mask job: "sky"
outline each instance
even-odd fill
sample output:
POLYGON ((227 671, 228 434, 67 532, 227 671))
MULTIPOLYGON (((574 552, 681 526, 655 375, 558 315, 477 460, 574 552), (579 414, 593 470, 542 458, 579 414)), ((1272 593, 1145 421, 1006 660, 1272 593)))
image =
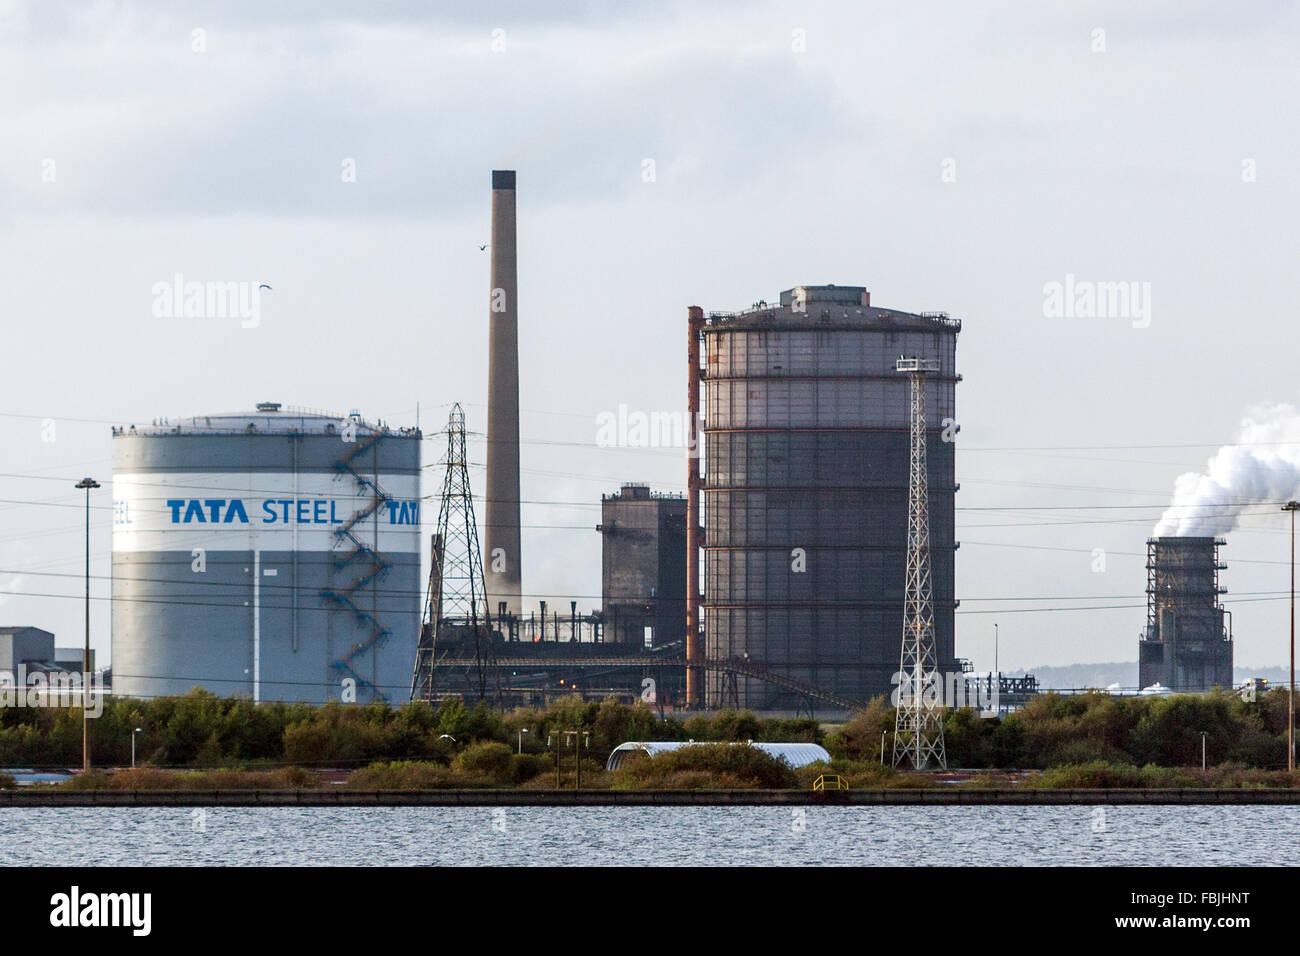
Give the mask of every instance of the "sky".
MULTIPOLYGON (((867 285, 874 306, 949 313, 965 323, 958 344, 958 655, 990 668, 997 623, 1001 669, 1134 659, 1145 614, 1145 544, 1182 474, 1199 471, 1261 403, 1300 403, 1294 366, 1296 155, 1298 8, 1266 0, 1239 9, 1208 2, 774 3, 341 3, 0 2, 0 259, 6 339, 0 422, 0 623, 37 625, 79 644, 84 530, 77 478, 110 479, 110 425, 249 408, 258 400, 337 410, 425 428, 433 494, 450 403, 466 407, 474 463, 484 460, 490 170, 518 170, 524 590, 531 598, 597 604, 600 579, 599 498, 628 480, 684 492, 683 450, 596 446, 598 416, 618 410, 677 413, 684 404, 686 306, 733 311, 798 284, 867 285), (258 321, 156 317, 152 287, 180 273, 190 280, 270 283, 258 321), (1051 288, 1130 282, 1135 297, 1118 316, 1050 306, 1051 288)), ((1287 654, 1288 537, 1282 515, 1265 506, 1243 515, 1223 553, 1238 665, 1282 664, 1287 654)), ((110 498, 105 489, 91 513, 92 645, 107 656, 110 498)))

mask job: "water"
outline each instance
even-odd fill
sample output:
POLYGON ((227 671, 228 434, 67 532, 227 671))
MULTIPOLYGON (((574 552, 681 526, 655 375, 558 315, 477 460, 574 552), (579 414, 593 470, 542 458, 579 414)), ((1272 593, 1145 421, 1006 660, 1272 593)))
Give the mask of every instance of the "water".
POLYGON ((0 864, 129 865, 868 865, 1220 865, 1288 862, 1275 851, 1300 841, 1300 807, 1056 807, 806 807, 208 808, 0 808, 0 864))

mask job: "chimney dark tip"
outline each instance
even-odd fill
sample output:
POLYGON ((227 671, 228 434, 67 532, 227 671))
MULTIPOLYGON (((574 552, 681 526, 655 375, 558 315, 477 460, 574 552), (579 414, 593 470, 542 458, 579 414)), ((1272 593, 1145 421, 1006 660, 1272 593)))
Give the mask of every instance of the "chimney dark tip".
POLYGON ((492 173, 492 189, 504 189, 515 190, 515 178, 516 174, 514 170, 494 170, 492 173))

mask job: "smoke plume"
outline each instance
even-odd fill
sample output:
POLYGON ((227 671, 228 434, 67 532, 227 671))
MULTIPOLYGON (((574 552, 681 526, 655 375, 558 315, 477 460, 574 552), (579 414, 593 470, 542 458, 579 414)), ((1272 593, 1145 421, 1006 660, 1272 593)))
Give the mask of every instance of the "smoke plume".
POLYGON ((1293 405, 1269 403, 1252 408, 1244 419, 1237 443, 1222 447, 1208 462, 1204 473, 1189 472, 1179 476, 1175 483, 1173 502, 1155 528, 1154 536, 1221 536, 1236 527, 1242 514, 1268 503, 1283 502, 1296 496, 1300 488, 1300 409, 1293 405))

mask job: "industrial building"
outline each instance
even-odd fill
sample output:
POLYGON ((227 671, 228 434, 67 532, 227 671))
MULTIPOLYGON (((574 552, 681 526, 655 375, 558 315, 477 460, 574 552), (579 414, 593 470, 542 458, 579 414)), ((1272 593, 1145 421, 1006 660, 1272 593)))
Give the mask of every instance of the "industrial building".
POLYGON ((929 499, 936 661, 940 672, 954 671, 955 455, 955 348, 961 322, 942 313, 911 313, 872 306, 864 286, 797 286, 782 293, 779 305, 761 302, 742 312, 690 312, 690 410, 703 409, 703 467, 692 457, 687 493, 693 512, 702 504, 704 567, 702 608, 688 607, 688 630, 703 626, 703 705, 781 709, 798 707, 800 695, 770 680, 721 672, 714 663, 729 660, 858 701, 890 692, 899 664, 904 602, 909 470, 909 380, 895 369, 900 355, 935 363, 937 370, 926 376, 929 499))
POLYGON ((401 700, 408 694, 418 631, 421 594, 420 432, 368 423, 356 412, 346 416, 262 402, 253 412, 202 416, 113 429, 112 653, 115 694, 142 697, 182 694, 197 686, 223 696, 246 695, 255 701, 401 700))
MULTIPOLYGON (((2 626, 0 630, 0 683, 18 684, 20 675, 28 679, 37 674, 64 673, 82 673, 84 662, 82 647, 57 647, 54 633, 32 626, 2 626)), ((91 674, 95 671, 95 652, 92 648, 89 661, 91 674)))
POLYGON ((602 519, 598 528, 602 536, 602 610, 605 643, 658 647, 683 641, 685 634, 686 590, 686 497, 653 493, 647 484, 624 484, 618 493, 601 496, 602 519))
POLYGON ((1147 622, 1139 641, 1139 684, 1144 689, 1158 684, 1175 692, 1200 692, 1234 686, 1232 634, 1224 626, 1226 612, 1218 598, 1224 592, 1219 583, 1219 571, 1227 567, 1219 559, 1219 548, 1227 542, 1211 537, 1159 537, 1148 540, 1148 601, 1147 622))

